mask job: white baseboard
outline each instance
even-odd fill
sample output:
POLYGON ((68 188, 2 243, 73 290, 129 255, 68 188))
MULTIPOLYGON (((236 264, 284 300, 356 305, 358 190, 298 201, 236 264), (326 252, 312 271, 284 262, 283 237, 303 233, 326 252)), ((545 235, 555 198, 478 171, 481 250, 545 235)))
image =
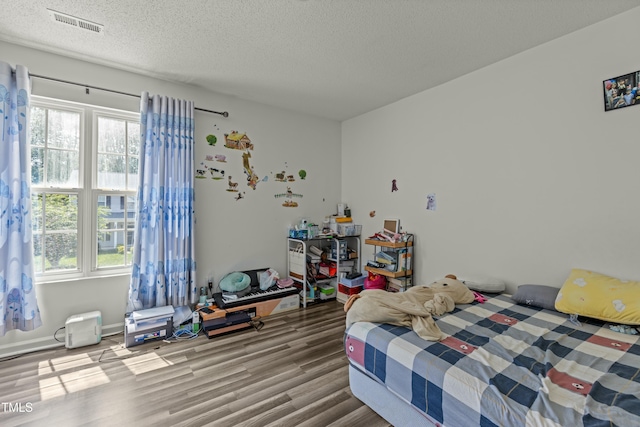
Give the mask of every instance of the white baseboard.
MULTIPOLYGON (((61 347, 64 347, 64 334, 59 334, 58 339, 63 339, 63 342, 58 342, 51 337, 47 337, 30 340, 25 340, 15 343, 3 345, 0 345, 0 359, 38 351, 49 350, 61 347)), ((102 337, 114 335, 123 333, 124 329, 124 323, 116 323, 118 324, 102 325, 102 337)))

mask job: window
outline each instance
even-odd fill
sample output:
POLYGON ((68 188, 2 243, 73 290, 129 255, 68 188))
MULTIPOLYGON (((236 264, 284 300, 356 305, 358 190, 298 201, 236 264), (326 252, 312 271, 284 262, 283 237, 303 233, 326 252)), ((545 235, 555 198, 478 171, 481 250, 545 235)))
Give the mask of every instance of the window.
POLYGON ((32 220, 36 273, 45 280, 112 273, 118 269, 127 271, 131 261, 138 175, 140 135, 139 118, 138 114, 73 103, 34 97, 31 109, 31 144, 32 220))

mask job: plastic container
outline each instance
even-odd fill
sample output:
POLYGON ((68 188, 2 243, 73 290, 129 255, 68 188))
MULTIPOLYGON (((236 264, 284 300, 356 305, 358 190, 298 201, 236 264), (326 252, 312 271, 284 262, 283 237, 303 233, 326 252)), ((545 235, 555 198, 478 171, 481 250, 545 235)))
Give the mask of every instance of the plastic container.
POLYGON ((321 300, 325 300, 333 298, 335 298, 336 294, 336 291, 334 287, 328 284, 323 284, 318 286, 319 294, 321 300))
POLYGON ((362 225, 350 224, 338 224, 338 229, 337 231, 339 235, 350 236, 357 236, 361 235, 362 225))
POLYGON ((313 224, 309 224, 307 227, 308 233, 308 238, 311 239, 315 238, 319 234, 320 230, 318 225, 313 224))
POLYGON ((348 259, 347 244, 346 240, 337 239, 332 241, 331 256, 333 259, 346 260, 348 259))
POLYGON ((364 275, 359 276, 353 279, 348 279, 345 277, 340 279, 340 283, 348 287, 352 287, 363 286, 366 278, 368 277, 364 275))
POLYGON ((363 289, 363 285, 353 286, 347 286, 343 283, 339 283, 338 286, 338 290, 339 292, 348 296, 360 293, 363 289))

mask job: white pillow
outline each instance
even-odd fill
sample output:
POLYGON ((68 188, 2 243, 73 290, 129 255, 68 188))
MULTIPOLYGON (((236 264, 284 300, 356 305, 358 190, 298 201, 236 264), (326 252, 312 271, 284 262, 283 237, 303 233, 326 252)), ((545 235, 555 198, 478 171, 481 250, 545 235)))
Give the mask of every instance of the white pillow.
POLYGON ((501 293, 505 290, 506 286, 505 282, 501 280, 492 278, 476 278, 457 278, 463 283, 470 289, 478 292, 493 293, 501 293))

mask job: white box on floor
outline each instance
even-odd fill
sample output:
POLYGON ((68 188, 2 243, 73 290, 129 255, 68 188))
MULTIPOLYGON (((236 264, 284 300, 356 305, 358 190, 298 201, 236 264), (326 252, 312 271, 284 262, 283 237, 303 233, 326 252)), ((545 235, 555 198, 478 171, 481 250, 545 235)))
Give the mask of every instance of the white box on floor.
POLYGON ((65 346, 70 349, 99 343, 101 340, 102 326, 101 311, 93 311, 85 313, 73 315, 68 318, 65 323, 65 346))

